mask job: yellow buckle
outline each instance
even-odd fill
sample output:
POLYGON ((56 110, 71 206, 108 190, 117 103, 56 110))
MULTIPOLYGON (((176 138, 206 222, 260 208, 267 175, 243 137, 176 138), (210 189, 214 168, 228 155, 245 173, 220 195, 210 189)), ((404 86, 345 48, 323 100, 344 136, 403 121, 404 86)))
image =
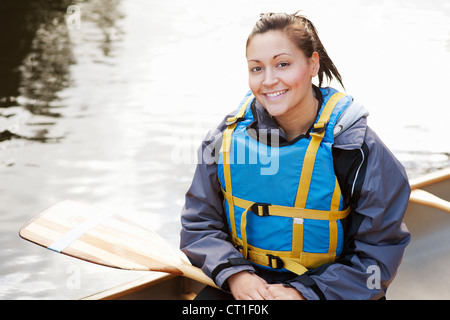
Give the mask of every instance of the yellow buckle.
POLYGON ((232 118, 228 118, 225 123, 227 126, 231 125, 237 122, 238 117, 230 117, 232 118))

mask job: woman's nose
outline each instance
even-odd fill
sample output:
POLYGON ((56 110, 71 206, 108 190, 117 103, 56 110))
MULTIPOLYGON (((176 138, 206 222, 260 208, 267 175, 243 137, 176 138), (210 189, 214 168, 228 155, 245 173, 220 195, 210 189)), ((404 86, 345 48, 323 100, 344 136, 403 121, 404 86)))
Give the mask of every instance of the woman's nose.
POLYGON ((279 81, 277 76, 275 75, 273 71, 269 70, 267 71, 266 71, 264 76, 263 83, 261 83, 265 86, 270 87, 276 85, 278 82, 279 81))

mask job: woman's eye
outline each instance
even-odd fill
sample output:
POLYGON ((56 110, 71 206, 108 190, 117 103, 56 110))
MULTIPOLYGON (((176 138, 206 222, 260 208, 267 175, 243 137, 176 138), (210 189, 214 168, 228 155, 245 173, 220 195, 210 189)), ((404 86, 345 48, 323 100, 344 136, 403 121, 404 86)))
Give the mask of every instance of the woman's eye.
POLYGON ((258 72, 262 70, 262 68, 260 67, 254 67, 249 70, 252 72, 258 72))
POLYGON ((282 62, 278 64, 278 67, 284 68, 290 65, 290 64, 286 62, 282 62))

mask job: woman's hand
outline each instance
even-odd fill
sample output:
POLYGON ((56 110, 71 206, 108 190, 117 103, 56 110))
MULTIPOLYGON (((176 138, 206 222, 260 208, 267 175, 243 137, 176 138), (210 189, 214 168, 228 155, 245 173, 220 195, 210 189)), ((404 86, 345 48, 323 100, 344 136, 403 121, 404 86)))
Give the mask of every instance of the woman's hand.
POLYGON ((227 281, 233 296, 236 300, 269 300, 274 298, 268 288, 267 282, 258 276, 252 273, 245 271, 241 271, 229 277, 227 281))
POLYGON ((288 287, 286 287, 281 284, 271 284, 273 285, 268 285, 268 289, 271 294, 272 295, 274 300, 306 300, 301 293, 294 288, 288 287))

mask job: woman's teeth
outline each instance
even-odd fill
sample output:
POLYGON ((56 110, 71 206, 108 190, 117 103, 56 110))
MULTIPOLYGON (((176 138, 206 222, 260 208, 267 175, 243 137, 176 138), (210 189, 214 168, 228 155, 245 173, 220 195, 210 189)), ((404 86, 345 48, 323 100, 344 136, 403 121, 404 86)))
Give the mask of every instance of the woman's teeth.
POLYGON ((285 93, 286 92, 288 91, 286 90, 281 90, 283 91, 279 91, 271 93, 267 93, 265 94, 266 96, 271 98, 279 96, 285 93))

